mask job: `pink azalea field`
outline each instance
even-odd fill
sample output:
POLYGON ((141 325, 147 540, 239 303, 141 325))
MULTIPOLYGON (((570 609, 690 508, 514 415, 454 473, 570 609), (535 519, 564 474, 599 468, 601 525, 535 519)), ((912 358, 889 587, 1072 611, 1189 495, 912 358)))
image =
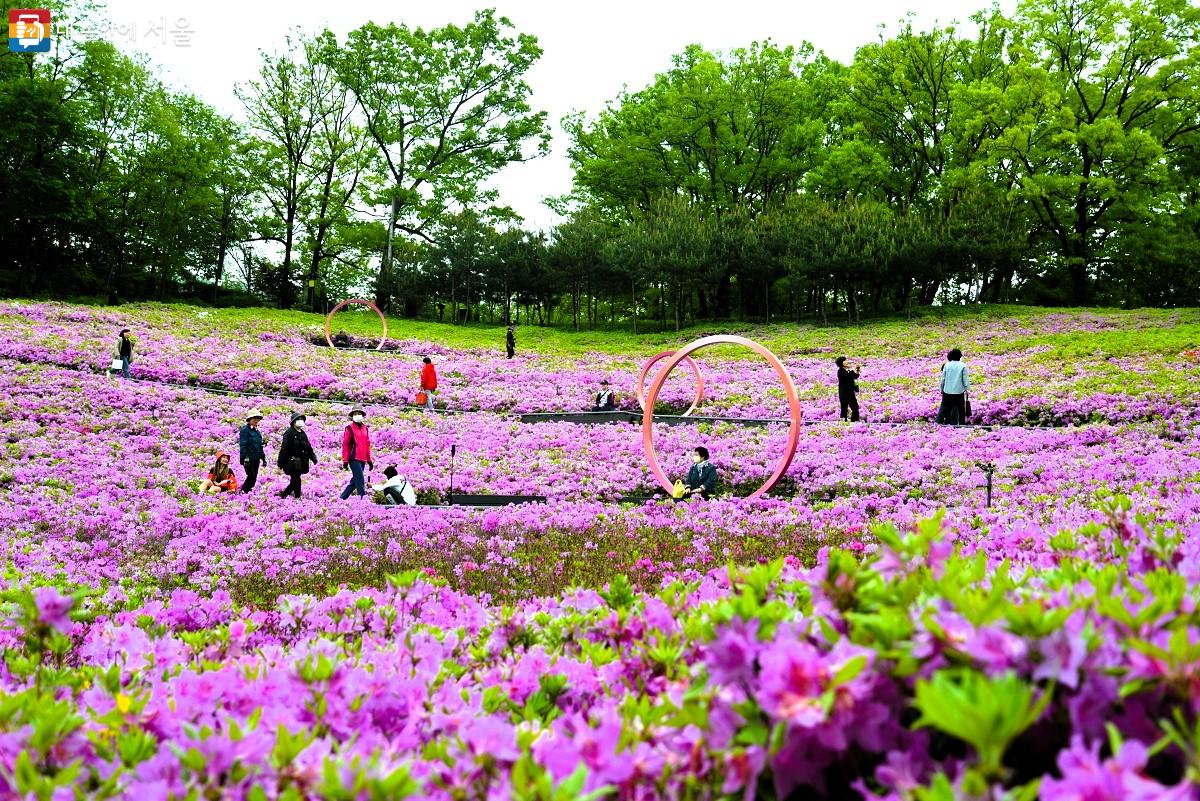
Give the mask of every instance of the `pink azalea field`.
MULTIPOLYGON (((13 301, 0 305, 0 532, 5 571, 0 592, 0 798, 254 799, 888 799, 892 801, 1200 799, 1200 369, 1200 312, 1055 311, 1003 308, 850 327, 722 327, 765 343, 781 358, 799 388, 805 423, 793 463, 767 498, 744 500, 773 471, 787 427, 712 420, 654 427, 654 441, 671 480, 686 472, 692 447, 706 445, 721 478, 714 500, 623 502, 655 492, 638 423, 521 422, 517 413, 586 409, 601 378, 611 381, 622 409, 638 410, 632 384, 644 359, 713 331, 642 335, 518 330, 518 357, 504 359, 503 330, 395 322, 386 352, 328 349, 316 315, 146 305, 113 309, 13 301), (418 489, 418 507, 386 507, 379 496, 341 501, 340 443, 350 400, 364 406, 371 429, 375 480, 392 464, 418 489), (251 494, 204 496, 198 489, 218 450, 237 451, 237 429, 249 407, 261 408, 268 464, 251 494), (955 345, 967 354, 976 427, 935 426, 938 368, 955 345), (286 482, 274 465, 282 431, 300 410, 318 458, 299 499, 277 497, 286 482), (833 356, 863 362, 861 424, 838 421, 833 356), (454 445, 454 492, 541 495, 547 502, 486 509, 444 506, 454 445), (438 414, 412 406, 422 354, 431 355, 439 371, 438 414), (134 331, 133 381, 104 375, 120 327, 134 331), (988 507, 981 464, 994 465, 993 501, 988 507)), ((697 356, 706 389, 699 416, 783 418, 787 407, 775 374, 755 355, 724 346, 697 356)), ((667 382, 658 411, 677 412, 692 402, 693 380, 683 366, 667 382)), ((370 317, 344 316, 356 345, 376 345, 370 317)))

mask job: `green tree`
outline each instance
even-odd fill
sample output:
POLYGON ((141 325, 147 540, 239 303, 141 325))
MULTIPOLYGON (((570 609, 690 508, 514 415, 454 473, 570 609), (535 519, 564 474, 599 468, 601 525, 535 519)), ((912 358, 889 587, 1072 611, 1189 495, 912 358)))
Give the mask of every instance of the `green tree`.
POLYGON ((1200 8, 1186 0, 1023 0, 1018 8, 1010 78, 987 111, 1004 132, 989 146, 993 160, 1010 174, 1016 196, 1027 201, 1037 221, 1037 231, 1068 276, 1070 301, 1084 305, 1094 299, 1100 269, 1117 257, 1114 246, 1123 227, 1145 224, 1154 214, 1172 209, 1172 165, 1192 147, 1190 137, 1200 126, 1200 8))
POLYGON ((393 24, 383 27, 370 22, 352 32, 334 60, 339 78, 357 99, 367 132, 378 151, 384 172, 366 185, 369 202, 389 207, 388 248, 381 264, 377 292, 381 303, 391 267, 390 246, 395 230, 435 243, 432 228, 449 213, 482 207, 495 199, 495 191, 486 187, 486 181, 506 165, 548 152, 549 140, 544 113, 531 110, 525 74, 542 54, 534 36, 512 33, 512 23, 486 9, 465 26, 449 25, 427 31, 393 24), (532 154, 525 146, 532 141, 532 154))

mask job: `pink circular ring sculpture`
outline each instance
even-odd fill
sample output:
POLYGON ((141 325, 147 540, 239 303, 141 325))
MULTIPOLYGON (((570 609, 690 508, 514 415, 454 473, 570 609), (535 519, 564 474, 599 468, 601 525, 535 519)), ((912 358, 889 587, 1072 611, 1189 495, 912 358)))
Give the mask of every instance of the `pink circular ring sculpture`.
POLYGON ((765 358, 783 383, 788 402, 790 422, 787 443, 775 469, 762 486, 746 498, 755 499, 769 492, 784 474, 790 465, 797 447, 802 416, 796 386, 781 361, 766 347, 750 339, 734 335, 715 335, 696 340, 673 354, 663 369, 652 382, 644 405, 642 427, 644 449, 651 472, 669 494, 674 487, 663 471, 653 441, 653 406, 668 376, 678 364, 695 351, 715 344, 736 344, 749 348, 765 358))
POLYGON ((381 320, 383 332, 382 337, 376 349, 381 351, 386 340, 388 331, 386 318, 375 302, 364 299, 348 299, 339 303, 330 311, 325 320, 325 339, 330 348, 335 348, 331 336, 331 322, 334 315, 340 310, 349 305, 361 305, 374 310, 381 320))
MULTIPOLYGON (((673 355, 676 351, 664 351, 655 355, 643 364, 637 377, 636 388, 636 397, 643 411, 648 407, 645 401, 645 383, 646 377, 652 367, 661 360, 673 355)), ((695 396, 691 406, 681 415, 686 417, 693 413, 703 398, 704 383, 702 374, 696 362, 689 357, 683 358, 692 369, 696 382, 695 396)))

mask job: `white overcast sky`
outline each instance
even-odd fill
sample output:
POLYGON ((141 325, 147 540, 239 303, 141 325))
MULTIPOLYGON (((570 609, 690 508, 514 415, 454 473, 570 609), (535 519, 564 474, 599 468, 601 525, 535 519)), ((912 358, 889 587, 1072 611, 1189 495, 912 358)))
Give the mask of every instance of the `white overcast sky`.
MULTIPOLYGON (((327 26, 344 39, 347 32, 367 21, 403 23, 428 28, 451 22, 464 25, 478 8, 494 7, 520 30, 535 35, 545 53, 528 75, 534 109, 547 111, 554 138, 550 156, 509 167, 495 179, 502 200, 526 218, 526 227, 547 228, 557 220, 541 200, 571 191, 571 174, 560 119, 577 108, 593 116, 625 86, 637 90, 670 66, 670 57, 691 43, 723 51, 768 38, 780 45, 807 41, 838 61, 849 62, 858 46, 877 39, 881 22, 891 31, 905 12, 912 11, 919 29, 954 20, 970 25, 967 18, 988 0, 742 0, 642 1, 614 0, 601 4, 526 0, 443 0, 417 3, 356 0, 337 2, 265 2, 221 0, 107 0, 108 38, 125 49, 145 52, 170 86, 190 91, 228 115, 242 119, 242 109, 234 94, 234 85, 256 74, 260 50, 281 51, 287 31, 297 27, 310 34, 327 26), (190 30, 190 47, 179 46, 171 29, 190 30)), ((1000 0, 1001 10, 1011 13, 1017 0, 1000 0)))

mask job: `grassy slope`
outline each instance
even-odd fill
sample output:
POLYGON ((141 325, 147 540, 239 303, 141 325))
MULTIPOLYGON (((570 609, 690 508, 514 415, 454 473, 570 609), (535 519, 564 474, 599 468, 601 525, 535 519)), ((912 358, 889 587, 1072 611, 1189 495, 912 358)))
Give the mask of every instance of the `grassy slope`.
MULTIPOLYGON (((610 330, 582 331, 521 325, 517 330, 518 350, 568 355, 590 352, 641 353, 672 347, 710 333, 740 333, 762 342, 779 353, 847 353, 897 357, 936 354, 956 345, 996 353, 1046 347, 1046 358, 1069 359, 1086 356, 1129 356, 1141 353, 1172 354, 1200 347, 1200 309, 1127 311, 1082 309, 1049 309, 1019 306, 986 306, 972 308, 926 309, 909 320, 902 318, 871 321, 854 327, 841 324, 826 327, 792 324, 759 325, 732 323, 709 324, 676 332, 637 334, 610 330), (1098 330, 1078 330, 1085 324, 1098 330), (1065 330, 1053 330, 1063 322, 1065 330)), ((484 324, 459 325, 389 318, 389 338, 434 341, 453 348, 503 349, 504 327, 484 324)), ((265 309, 206 310, 205 328, 215 323, 235 331, 270 330, 320 332, 324 322, 318 314, 265 309)), ((344 329, 357 336, 378 337, 380 329, 377 317, 369 311, 345 311, 336 316, 332 330, 344 329)), ((147 311, 186 316, 200 311, 189 306, 137 306, 147 311)))

